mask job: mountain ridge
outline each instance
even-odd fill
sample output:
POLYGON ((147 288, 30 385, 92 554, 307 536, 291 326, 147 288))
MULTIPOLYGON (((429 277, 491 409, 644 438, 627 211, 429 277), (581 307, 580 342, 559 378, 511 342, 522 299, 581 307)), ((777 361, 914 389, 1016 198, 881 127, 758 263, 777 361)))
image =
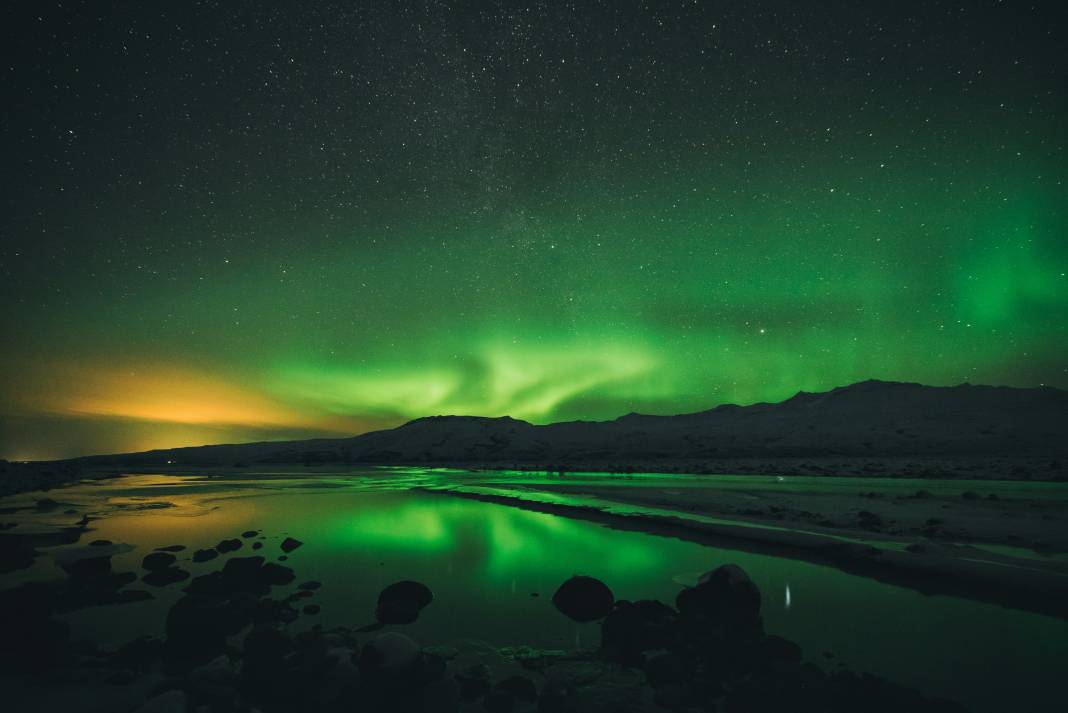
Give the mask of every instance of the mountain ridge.
POLYGON ((537 425, 507 416, 434 415, 417 418, 394 428, 341 438, 196 446, 122 454, 88 456, 62 461, 88 465, 205 465, 271 463, 447 464, 661 462, 693 461, 737 458, 1014 456, 1049 457, 1068 455, 1068 391, 1044 386, 1027 388, 977 385, 927 386, 912 382, 868 380, 822 392, 800 392, 778 403, 724 404, 698 412, 668 416, 629 413, 608 421, 571 421, 537 425))

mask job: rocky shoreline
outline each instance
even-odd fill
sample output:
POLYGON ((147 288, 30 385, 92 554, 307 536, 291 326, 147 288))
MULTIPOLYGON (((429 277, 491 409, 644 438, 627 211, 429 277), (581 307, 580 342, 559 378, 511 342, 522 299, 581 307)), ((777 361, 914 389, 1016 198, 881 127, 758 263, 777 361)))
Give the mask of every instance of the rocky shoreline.
POLYGON ((74 461, 65 461, 22 463, 0 460, 0 497, 26 492, 46 491, 84 480, 106 479, 120 474, 113 470, 95 470, 87 469, 74 461))
POLYGON ((473 641, 417 643, 402 630, 435 602, 429 587, 414 581, 399 581, 381 590, 371 626, 294 631, 295 621, 319 614, 315 599, 322 583, 306 580, 284 597, 272 590, 299 581, 287 555, 304 544, 290 537, 266 557, 262 533, 250 530, 197 553, 196 562, 217 561, 218 568, 193 578, 173 556, 185 546, 166 546, 142 558, 142 573, 111 571, 111 560, 125 545, 97 540, 69 553, 60 564, 67 577, 53 582, 31 582, 0 592, 0 619, 5 631, 0 650, 6 688, 37 711, 62 698, 64 688, 89 696, 99 710, 145 713, 260 713, 376 711, 406 713, 485 711, 492 713, 651 713, 671 711, 960 711, 964 709, 867 674, 839 671, 831 674, 805 660, 798 645, 763 631, 760 591, 740 568, 728 564, 705 574, 696 586, 683 588, 673 603, 617 600, 606 583, 578 575, 561 584, 552 599, 557 611, 577 622, 600 622, 601 645, 591 650, 549 651, 526 648, 496 649, 473 641), (167 612, 163 637, 140 637, 113 650, 72 640, 59 614, 81 608, 137 601, 154 596, 146 587, 180 587, 183 594, 167 612), (237 556, 247 546, 258 554, 237 556))

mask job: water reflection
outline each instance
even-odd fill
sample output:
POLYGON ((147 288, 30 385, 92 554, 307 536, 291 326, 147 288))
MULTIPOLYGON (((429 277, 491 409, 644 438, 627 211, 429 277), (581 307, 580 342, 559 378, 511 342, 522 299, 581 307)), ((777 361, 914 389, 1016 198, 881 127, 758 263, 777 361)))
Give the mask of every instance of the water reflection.
MULTIPOLYGON (((378 591, 393 582, 412 578, 429 584, 436 600, 406 632, 427 643, 474 637, 499 645, 573 646, 577 635, 590 644, 598 641, 597 625, 577 625, 560 617, 547 602, 555 587, 573 574, 586 574, 610 582, 619 598, 672 601, 681 584, 692 584, 698 574, 730 561, 743 567, 767 596, 763 614, 768 631, 800 643, 807 657, 819 665, 872 671, 900 683, 964 702, 979 710, 1011 706, 1019 690, 1054 691, 1068 654, 1068 624, 1051 618, 948 597, 931 597, 812 564, 608 528, 597 524, 444 495, 406 491, 398 486, 440 481, 440 474, 414 470, 391 480, 378 471, 349 478, 338 474, 311 481, 279 474, 267 480, 141 477, 63 490, 64 501, 95 518, 84 540, 104 539, 136 545, 136 550, 114 556, 115 571, 140 571, 140 560, 153 548, 175 544, 187 545, 179 563, 196 575, 211 567, 188 562, 189 553, 252 529, 267 534, 261 554, 278 557, 280 540, 289 535, 305 542, 286 562, 297 571, 297 582, 312 579, 324 582, 316 596, 322 614, 300 620, 296 626, 361 626, 373 620, 378 591)), ((160 629, 161 613, 179 597, 177 586, 155 590, 156 600, 71 614, 76 633, 114 643, 160 629)), ((61 576, 46 556, 29 571, 3 577, 5 583, 28 577, 61 576)), ((55 513, 19 512, 20 527, 67 522, 55 513)))

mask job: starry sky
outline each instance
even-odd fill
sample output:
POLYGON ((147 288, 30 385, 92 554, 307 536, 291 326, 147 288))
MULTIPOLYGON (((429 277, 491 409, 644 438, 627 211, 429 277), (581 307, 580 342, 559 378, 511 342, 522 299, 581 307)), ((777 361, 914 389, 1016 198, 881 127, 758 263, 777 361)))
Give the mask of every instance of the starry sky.
POLYGON ((207 443, 354 434, 433 414, 509 415, 535 422, 612 418, 631 411, 667 414, 782 398, 866 379, 1068 386, 1068 179, 1063 11, 1060 2, 591 2, 510 3, 18 2, 5 6, 2 99, 3 210, 0 216, 0 458, 33 459, 207 443))

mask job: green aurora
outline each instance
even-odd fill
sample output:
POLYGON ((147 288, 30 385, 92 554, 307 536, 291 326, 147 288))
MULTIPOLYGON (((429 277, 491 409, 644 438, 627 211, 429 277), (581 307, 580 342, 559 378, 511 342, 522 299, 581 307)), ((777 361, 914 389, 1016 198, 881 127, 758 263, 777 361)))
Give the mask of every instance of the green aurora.
MULTIPOLYGON (((967 24, 930 67, 909 59, 916 25, 883 17, 881 35, 836 41, 849 17, 805 18, 800 31, 759 44, 757 28, 733 23, 732 11, 681 10, 652 38, 631 28, 603 34, 596 18, 572 18, 571 40, 557 36, 557 15, 508 20, 529 34, 491 32, 504 20, 461 13, 441 19, 431 40, 416 19, 313 29, 315 17, 267 21, 247 8, 209 28, 208 39, 248 32, 247 53, 236 57, 167 24, 180 9, 157 9, 106 24, 54 12, 62 37, 88 32, 97 49, 24 51, 10 70, 16 108, 3 142, 22 176, 8 187, 1 259, 4 349, 0 355, 0 457, 26 459, 227 441, 357 433, 432 414, 508 415, 536 422, 613 418, 630 411, 666 414, 783 398, 865 379, 1068 386, 1068 202, 1063 70, 1046 64, 1052 43, 1037 17, 1004 40, 990 17, 967 24), (869 55, 853 54, 862 43, 877 44, 869 55)), ((46 31, 31 23, 21 46, 34 48, 46 31)))

